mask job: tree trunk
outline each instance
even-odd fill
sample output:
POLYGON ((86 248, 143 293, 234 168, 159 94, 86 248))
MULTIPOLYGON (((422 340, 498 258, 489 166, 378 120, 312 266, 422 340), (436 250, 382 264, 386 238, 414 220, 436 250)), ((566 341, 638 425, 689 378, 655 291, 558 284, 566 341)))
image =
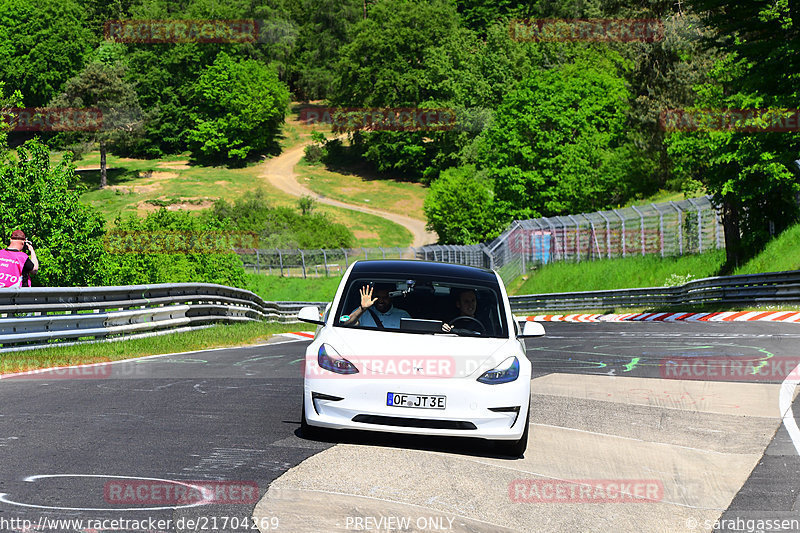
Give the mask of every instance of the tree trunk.
POLYGON ((726 264, 727 270, 732 270, 738 266, 740 257, 741 247, 740 218, 740 214, 737 206, 733 204, 727 197, 722 204, 722 221, 724 229, 724 233, 726 250, 726 264))
POLYGON ((106 146, 104 141, 100 141, 100 189, 106 188, 107 184, 107 176, 106 153, 106 146))

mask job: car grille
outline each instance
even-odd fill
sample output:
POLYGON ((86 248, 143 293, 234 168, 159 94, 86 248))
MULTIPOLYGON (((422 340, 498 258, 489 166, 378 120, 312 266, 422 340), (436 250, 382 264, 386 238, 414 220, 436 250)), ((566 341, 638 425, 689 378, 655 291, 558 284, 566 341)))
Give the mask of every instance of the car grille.
POLYGON ((371 424, 389 426, 422 428, 431 429, 477 430, 477 427, 471 422, 463 421, 425 419, 369 415, 360 414, 353 417, 351 421, 371 424))

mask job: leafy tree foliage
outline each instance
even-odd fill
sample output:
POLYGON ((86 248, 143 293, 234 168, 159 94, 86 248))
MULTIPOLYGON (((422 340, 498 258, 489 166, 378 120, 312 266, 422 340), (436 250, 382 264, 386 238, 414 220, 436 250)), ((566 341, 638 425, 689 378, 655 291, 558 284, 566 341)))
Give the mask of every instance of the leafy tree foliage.
MULTIPOLYGON (((714 196, 715 202, 720 206, 724 224, 728 267, 733 268, 760 249, 774 232, 780 232, 798 219, 798 194, 800 190, 800 135, 796 132, 746 132, 730 129, 719 131, 677 132, 669 135, 668 146, 678 172, 690 179, 701 181, 714 196)), ((727 56, 718 62, 713 73, 713 82, 697 87, 697 107, 709 109, 794 109, 800 95, 800 78, 797 68, 800 63, 800 7, 791 3, 758 1, 741 4, 719 0, 704 0, 698 3, 705 11, 707 21, 728 38, 707 44, 722 47, 727 56)), ((765 126, 757 120, 739 121, 738 126, 765 126)))
POLYGON ((38 141, 29 141, 12 153, 7 153, 0 167, 0 233, 5 240, 14 229, 23 229, 34 245, 41 265, 38 273, 33 279, 34 284, 46 286, 74 286, 102 284, 103 280, 100 264, 103 254, 102 238, 104 233, 104 222, 99 213, 79 201, 80 191, 76 186, 76 179, 69 154, 57 165, 51 165, 49 149, 38 141))
POLYGON ((65 81, 78 72, 83 65, 84 57, 99 40, 99 36, 91 32, 85 22, 86 13, 79 3, 73 0, 0 0, 0 81, 4 81, 8 86, 22 91, 25 106, 44 106, 52 99, 65 81))
POLYGON ((287 207, 273 207, 268 204, 262 191, 258 190, 253 196, 240 199, 233 204, 222 200, 216 202, 209 216, 218 223, 225 223, 240 231, 251 231, 258 234, 260 248, 348 248, 353 246, 354 236, 344 225, 332 222, 327 216, 321 213, 313 212, 313 204, 300 204, 301 213, 287 207))
POLYGON ((102 56, 86 65, 79 74, 65 83, 61 94, 53 100, 51 105, 55 107, 98 108, 102 114, 102 122, 100 129, 90 134, 66 134, 70 138, 89 138, 100 145, 100 169, 101 175, 100 188, 107 186, 107 173, 106 158, 108 147, 132 145, 141 133, 144 120, 143 114, 135 88, 125 77, 125 68, 120 60, 114 60, 110 53, 104 60, 102 56))
POLYGON ((431 185, 430 191, 425 199, 424 209, 429 229, 437 233, 441 242, 452 243, 475 244, 498 235, 505 225, 496 217, 492 184, 483 173, 478 173, 473 165, 468 166, 448 169, 431 185))
POLYGON ((117 219, 111 231, 112 239, 105 241, 114 243, 113 234, 120 235, 120 241, 124 241, 124 236, 130 236, 129 243, 144 244, 144 249, 139 251, 123 248, 118 254, 113 245, 103 257, 102 265, 105 285, 116 285, 193 282, 212 283, 241 287, 244 283, 244 268, 241 260, 235 252, 217 252, 213 249, 208 250, 199 245, 192 251, 190 246, 187 254, 180 248, 166 250, 162 253, 154 252, 147 243, 158 242, 162 237, 166 241, 176 235, 184 236, 190 241, 195 234, 200 242, 200 236, 227 232, 225 225, 212 219, 204 220, 187 212, 169 211, 163 208, 143 218, 134 216, 117 219))
POLYGON ((625 112, 630 98, 624 80, 616 73, 619 68, 614 59, 595 56, 537 72, 512 92, 498 110, 493 127, 487 131, 479 159, 494 180, 498 208, 506 220, 595 210, 618 202, 626 186, 623 162, 627 153, 624 134, 625 112))
POLYGON ((192 102, 191 126, 188 132, 188 140, 195 156, 202 159, 243 161, 252 153, 276 148, 276 139, 289 103, 288 90, 269 68, 253 60, 236 61, 223 52, 218 55, 214 63, 205 70, 192 88, 192 102))

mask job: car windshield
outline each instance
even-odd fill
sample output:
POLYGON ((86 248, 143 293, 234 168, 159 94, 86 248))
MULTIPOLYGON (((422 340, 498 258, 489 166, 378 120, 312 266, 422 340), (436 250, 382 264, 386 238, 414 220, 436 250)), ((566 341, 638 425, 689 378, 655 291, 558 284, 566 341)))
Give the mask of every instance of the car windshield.
POLYGON ((508 328, 499 284, 461 280, 446 280, 418 277, 414 279, 401 278, 366 278, 356 277, 348 281, 335 316, 334 326, 382 330, 408 333, 454 335, 501 338, 508 336, 508 328), (371 291, 375 303, 364 310, 360 309, 362 292, 371 291))

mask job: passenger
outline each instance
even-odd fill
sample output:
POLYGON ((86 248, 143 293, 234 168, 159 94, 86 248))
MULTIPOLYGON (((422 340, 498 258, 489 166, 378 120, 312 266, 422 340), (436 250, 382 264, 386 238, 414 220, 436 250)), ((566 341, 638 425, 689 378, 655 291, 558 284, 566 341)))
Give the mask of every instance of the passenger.
POLYGON ((390 292, 395 287, 390 284, 378 284, 373 288, 371 284, 362 286, 359 292, 361 301, 359 308, 355 309, 344 323, 346 325, 356 324, 367 327, 377 327, 381 329, 400 329, 401 318, 412 318, 407 311, 393 307, 390 292))
POLYGON ((449 332, 455 328, 455 322, 459 323, 459 329, 466 329, 486 334, 486 329, 482 322, 476 318, 477 304, 477 295, 475 289, 463 289, 456 292, 455 301, 455 305, 458 310, 458 315, 442 325, 443 332, 449 332))

